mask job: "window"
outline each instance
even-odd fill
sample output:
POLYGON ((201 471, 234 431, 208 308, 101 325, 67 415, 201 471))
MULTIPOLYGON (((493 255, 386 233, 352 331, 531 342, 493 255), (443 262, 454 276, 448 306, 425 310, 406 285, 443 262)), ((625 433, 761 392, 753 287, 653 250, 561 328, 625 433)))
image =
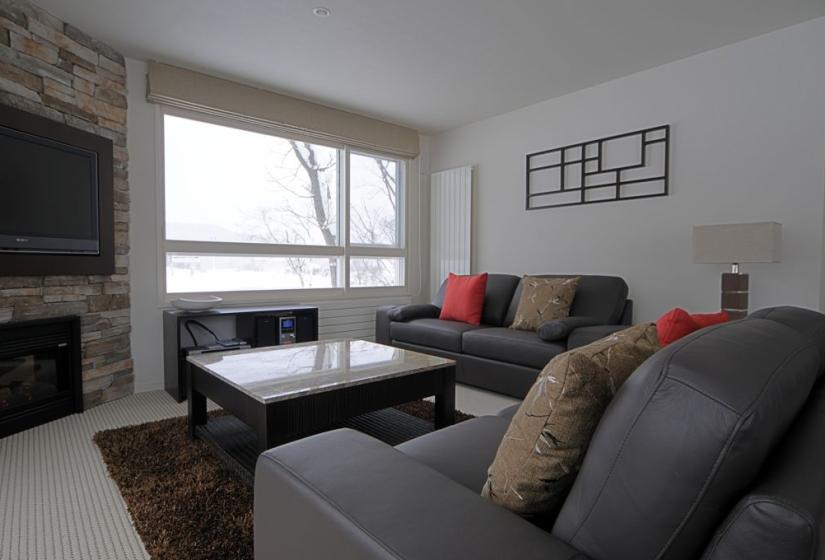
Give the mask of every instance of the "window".
POLYGON ((351 244, 398 247, 400 243, 398 223, 400 223, 397 191, 400 183, 400 165, 398 161, 379 158, 353 153, 350 158, 350 240, 351 244))
POLYGON ((166 113, 163 118, 165 229, 164 241, 166 293, 239 292, 306 289, 405 287, 404 196, 405 161, 343 148, 332 147, 166 113))
POLYGON ((173 240, 320 245, 338 245, 338 149, 290 141, 272 136, 166 115, 165 122, 166 239, 173 240), (316 194, 321 202, 320 213, 316 215, 311 194, 316 194), (317 194, 310 191, 317 186, 317 194))
POLYGON ((369 258, 353 257, 350 260, 350 285, 356 287, 385 286, 404 286, 404 259, 395 257, 373 257, 369 258))
POLYGON ((297 256, 293 257, 249 255, 222 255, 167 253, 167 289, 168 293, 191 292, 211 292, 256 291, 310 288, 334 288, 337 282, 338 257, 330 258, 297 256))

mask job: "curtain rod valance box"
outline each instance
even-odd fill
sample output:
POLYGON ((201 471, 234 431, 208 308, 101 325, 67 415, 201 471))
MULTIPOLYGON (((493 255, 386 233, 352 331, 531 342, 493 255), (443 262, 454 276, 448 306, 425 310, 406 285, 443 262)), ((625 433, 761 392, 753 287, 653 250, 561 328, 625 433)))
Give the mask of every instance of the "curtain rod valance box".
POLYGON ((166 64, 150 61, 148 65, 148 78, 147 97, 148 101, 259 125, 278 128, 324 141, 347 144, 354 147, 379 151, 399 156, 413 158, 419 154, 419 138, 416 130, 299 99, 166 64))

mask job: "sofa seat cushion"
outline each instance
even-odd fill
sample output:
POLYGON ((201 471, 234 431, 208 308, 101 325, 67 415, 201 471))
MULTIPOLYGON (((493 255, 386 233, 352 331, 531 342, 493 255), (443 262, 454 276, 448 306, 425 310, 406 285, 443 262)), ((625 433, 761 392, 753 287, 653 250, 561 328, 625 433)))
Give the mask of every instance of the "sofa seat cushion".
POLYGON ((464 333, 462 345, 464 353, 482 357, 539 369, 543 368, 552 358, 566 350, 564 342, 546 342, 539 338, 535 332, 518 330, 502 327, 475 330, 464 333))
POLYGON ((395 447, 400 451, 438 471, 449 478, 477 493, 480 492, 487 476, 487 469, 494 458, 499 445, 510 423, 510 419, 496 415, 494 416, 482 416, 411 440, 395 447))
POLYGON ((505 418, 510 422, 520 407, 522 403, 518 403, 509 406, 499 411, 497 414, 500 417, 505 418))
POLYGON ((481 327, 455 321, 449 321, 431 318, 424 318, 402 323, 393 322, 390 327, 390 333, 392 340, 456 352, 462 352, 462 335, 467 332, 481 328, 481 327))

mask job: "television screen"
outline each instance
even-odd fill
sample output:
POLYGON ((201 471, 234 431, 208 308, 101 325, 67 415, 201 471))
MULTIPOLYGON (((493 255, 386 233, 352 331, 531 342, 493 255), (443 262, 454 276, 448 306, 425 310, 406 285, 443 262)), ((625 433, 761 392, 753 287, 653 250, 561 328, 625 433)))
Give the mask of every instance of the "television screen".
POLYGON ((0 204, 0 251, 52 253, 99 253, 97 154, 49 139, 21 132, 0 126, 0 191, 3 195, 0 204))

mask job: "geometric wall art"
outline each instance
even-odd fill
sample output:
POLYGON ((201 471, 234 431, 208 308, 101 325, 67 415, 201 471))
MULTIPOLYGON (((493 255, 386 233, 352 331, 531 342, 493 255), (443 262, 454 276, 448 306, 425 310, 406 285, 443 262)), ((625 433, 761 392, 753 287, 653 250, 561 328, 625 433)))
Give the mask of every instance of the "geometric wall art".
POLYGON ((669 192, 669 157, 670 125, 663 125, 527 154, 526 159, 526 209, 530 210, 643 198, 666 196, 669 192))

